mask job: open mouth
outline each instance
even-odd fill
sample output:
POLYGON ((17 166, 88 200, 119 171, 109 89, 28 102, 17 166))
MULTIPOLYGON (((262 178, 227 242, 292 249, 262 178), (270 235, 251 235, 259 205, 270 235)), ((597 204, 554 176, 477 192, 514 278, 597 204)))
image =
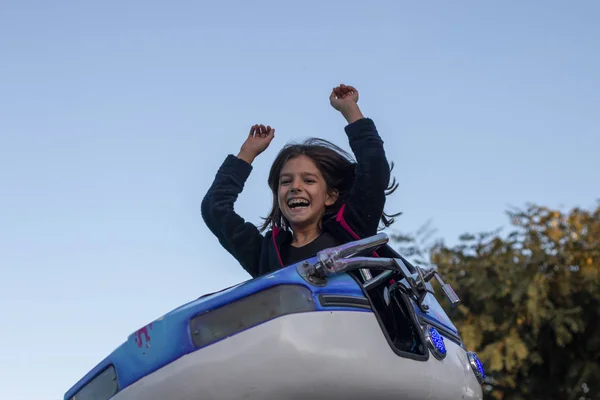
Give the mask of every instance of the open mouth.
POLYGON ((302 198, 292 198, 294 199, 289 199, 287 202, 288 207, 293 210, 298 210, 307 208, 310 204, 311 203, 307 200, 302 198))

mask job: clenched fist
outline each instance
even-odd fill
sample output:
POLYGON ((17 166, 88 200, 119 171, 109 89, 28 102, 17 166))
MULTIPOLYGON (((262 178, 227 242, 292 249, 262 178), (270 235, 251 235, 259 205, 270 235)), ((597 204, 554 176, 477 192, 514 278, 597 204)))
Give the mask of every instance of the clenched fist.
POLYGON ((358 91, 354 87, 341 84, 340 86, 333 88, 330 97, 330 103, 334 109, 338 110, 347 120, 350 123, 362 118, 363 116, 357 104, 359 97, 358 91))

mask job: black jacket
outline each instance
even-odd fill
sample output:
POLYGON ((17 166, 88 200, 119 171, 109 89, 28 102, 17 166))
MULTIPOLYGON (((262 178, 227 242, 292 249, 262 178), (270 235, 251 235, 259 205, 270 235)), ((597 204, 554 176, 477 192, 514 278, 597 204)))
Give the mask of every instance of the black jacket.
MULTIPOLYGON (((283 267, 279 250, 282 243, 290 239, 291 233, 275 227, 264 235, 260 233, 256 226, 246 221, 234 211, 234 204, 244 185, 252 169, 250 164, 232 155, 228 155, 218 171, 213 183, 202 201, 201 212, 204 221, 225 249, 236 258, 245 270, 254 278, 279 269, 283 267)), ((367 117, 345 126, 345 131, 349 139, 349 143, 357 162, 354 185, 345 204, 342 204, 336 216, 323 221, 322 229, 330 233, 338 241, 343 243, 376 234, 385 203, 385 190, 389 184, 390 168, 384 152, 383 143, 372 120, 367 117)), ((394 256, 394 252, 387 246, 379 255, 394 256)))

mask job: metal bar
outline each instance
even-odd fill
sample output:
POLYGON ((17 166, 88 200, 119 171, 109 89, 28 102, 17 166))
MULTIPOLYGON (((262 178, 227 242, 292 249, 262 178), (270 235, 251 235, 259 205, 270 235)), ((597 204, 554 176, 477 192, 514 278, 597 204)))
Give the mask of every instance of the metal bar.
POLYGON ((360 269, 359 271, 363 279, 363 282, 366 282, 372 279, 372 275, 369 269, 360 269))
POLYGON ((366 238, 323 250, 317 253, 318 260, 327 260, 348 257, 366 250, 374 249, 388 242, 389 238, 387 234, 382 232, 376 235, 366 238))
POLYGON ((351 257, 353 258, 331 259, 322 261, 316 264, 315 269, 318 274, 323 277, 335 275, 362 268, 367 269, 371 268, 380 269, 389 269, 401 271, 398 267, 394 259, 386 258, 356 257, 351 257))
POLYGON ((363 284, 364 289, 368 291, 369 290, 373 287, 377 286, 382 282, 389 278, 392 275, 393 271, 391 270, 387 270, 363 284))

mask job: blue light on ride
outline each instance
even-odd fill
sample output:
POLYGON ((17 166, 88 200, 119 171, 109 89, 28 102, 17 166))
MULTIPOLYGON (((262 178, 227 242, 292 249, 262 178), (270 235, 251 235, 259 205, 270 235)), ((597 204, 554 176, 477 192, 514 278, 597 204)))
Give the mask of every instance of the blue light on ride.
POLYGON ((444 340, 442 336, 435 327, 430 325, 426 325, 424 331, 425 337, 431 352, 437 360, 443 360, 446 356, 447 351, 446 349, 444 340))
POLYGON ((480 384, 484 383, 485 377, 486 377, 484 368, 482 363, 476 354, 476 353, 472 352, 468 352, 467 355, 471 368, 477 379, 480 384))

